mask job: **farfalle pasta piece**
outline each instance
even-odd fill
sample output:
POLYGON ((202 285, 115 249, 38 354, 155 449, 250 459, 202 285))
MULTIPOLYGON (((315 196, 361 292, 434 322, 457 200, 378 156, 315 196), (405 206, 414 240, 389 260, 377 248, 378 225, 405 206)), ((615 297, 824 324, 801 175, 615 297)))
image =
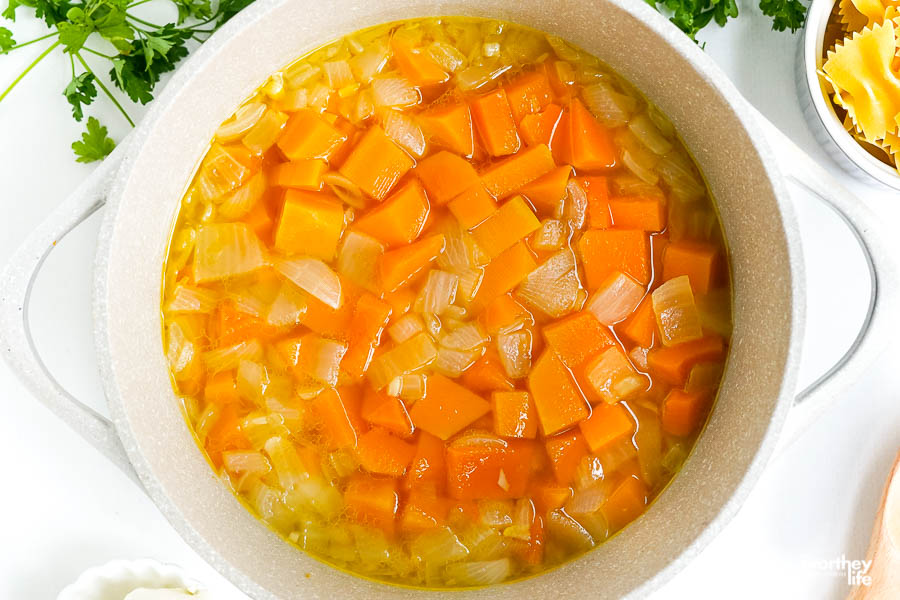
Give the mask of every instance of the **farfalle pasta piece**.
MULTIPOLYGON (((858 13, 865 17, 868 25, 881 24, 886 18, 886 13, 889 8, 895 8, 900 5, 900 0, 850 0, 858 13)), ((846 0, 841 1, 846 3, 846 0)))
POLYGON ((891 67, 897 51, 894 22, 889 20, 879 25, 871 26, 847 39, 833 51, 828 53, 827 59, 823 66, 823 71, 835 89, 834 102, 846 109, 866 138, 871 141, 884 139, 887 133, 897 131, 900 114, 900 79, 891 67))
POLYGON ((839 20, 843 27, 844 31, 849 32, 853 32, 860 31, 868 25, 868 18, 856 8, 853 0, 839 0, 836 9, 839 16, 839 20))

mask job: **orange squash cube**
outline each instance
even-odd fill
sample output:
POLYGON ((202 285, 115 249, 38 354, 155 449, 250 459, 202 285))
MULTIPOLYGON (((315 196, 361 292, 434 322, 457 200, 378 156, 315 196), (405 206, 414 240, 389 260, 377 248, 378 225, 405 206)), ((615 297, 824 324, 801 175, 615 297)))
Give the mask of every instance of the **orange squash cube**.
POLYGON ((413 159, 390 139, 379 126, 372 126, 363 136, 349 154, 338 171, 360 188, 365 193, 376 200, 381 201, 386 197, 403 175, 413 167, 414 163, 413 159))
POLYGON ((304 109, 293 114, 288 120, 281 134, 276 143, 281 152, 291 161, 309 159, 330 159, 348 139, 348 135, 328 121, 320 114, 312 110, 304 109))
POLYGON ((289 254, 303 254, 330 261, 333 257, 340 239, 344 221, 344 212, 340 200, 328 194, 289 189, 285 192, 284 203, 275 234, 275 248, 289 254))

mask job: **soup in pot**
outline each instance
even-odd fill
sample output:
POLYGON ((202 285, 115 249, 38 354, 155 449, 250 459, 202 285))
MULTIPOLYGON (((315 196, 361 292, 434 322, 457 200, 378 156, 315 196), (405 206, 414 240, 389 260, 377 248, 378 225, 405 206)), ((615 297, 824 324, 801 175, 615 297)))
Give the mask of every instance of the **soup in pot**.
POLYGON ((166 262, 162 309, 165 343, 175 387, 209 463, 246 506, 295 545, 321 560, 360 575, 403 585, 442 588, 481 586, 535 574, 589 551, 644 513, 687 457, 713 405, 729 346, 731 304, 727 253, 716 211, 700 173, 669 122, 633 88, 596 58, 550 35, 499 21, 454 17, 385 24, 353 34, 309 53, 272 77, 219 128, 182 201, 166 262))

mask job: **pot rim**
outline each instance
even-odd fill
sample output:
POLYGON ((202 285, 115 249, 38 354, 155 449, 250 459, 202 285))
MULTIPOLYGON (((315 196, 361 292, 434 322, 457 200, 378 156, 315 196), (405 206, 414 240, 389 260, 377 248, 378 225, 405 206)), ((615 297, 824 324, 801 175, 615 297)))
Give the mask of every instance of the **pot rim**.
MULTIPOLYGON (((805 318, 805 291, 801 284, 804 274, 801 246, 796 218, 781 171, 750 106, 716 64, 678 29, 649 6, 627 0, 604 0, 609 4, 633 15, 670 45, 729 106, 747 134, 771 185, 781 218, 791 275, 790 290, 791 298, 790 331, 784 363, 784 371, 771 417, 752 459, 730 497, 720 508, 716 515, 676 558, 629 592, 626 597, 643 597, 662 586, 705 548, 740 509, 773 453, 796 391, 798 362, 805 318)), ((109 289, 108 277, 114 229, 127 181, 131 176, 138 151, 164 113, 177 104, 181 89, 221 51, 231 36, 254 24, 270 11, 295 0, 258 0, 227 23, 185 61, 176 71, 141 123, 129 137, 129 151, 124 157, 109 194, 95 259, 94 332, 99 366, 112 420, 128 456, 148 494, 166 518, 188 544, 224 576, 253 598, 277 600, 277 596, 249 577, 241 569, 224 558, 199 533, 166 493, 136 442, 136 437, 125 414, 123 401, 117 385, 108 339, 109 308, 106 302, 109 289)), ((441 591, 430 593, 435 598, 441 591)))

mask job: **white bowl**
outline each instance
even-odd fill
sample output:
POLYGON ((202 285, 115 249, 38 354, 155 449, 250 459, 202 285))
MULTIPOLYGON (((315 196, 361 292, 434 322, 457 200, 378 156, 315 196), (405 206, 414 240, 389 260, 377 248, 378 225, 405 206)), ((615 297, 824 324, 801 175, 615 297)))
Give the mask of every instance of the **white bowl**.
POLYGON ((181 568, 174 565, 160 563, 151 559, 142 559, 133 561, 117 560, 87 570, 73 583, 63 589, 56 600, 121 600, 130 592, 140 588, 161 589, 182 588, 194 594, 201 589, 199 582, 187 576, 181 568))
POLYGON ((823 64, 823 49, 825 29, 836 0, 813 0, 809 8, 801 46, 797 58, 797 81, 800 104, 818 142, 851 176, 867 184, 877 183, 895 190, 900 190, 900 176, 896 169, 878 159, 865 150, 846 130, 838 117, 818 74, 823 64))

